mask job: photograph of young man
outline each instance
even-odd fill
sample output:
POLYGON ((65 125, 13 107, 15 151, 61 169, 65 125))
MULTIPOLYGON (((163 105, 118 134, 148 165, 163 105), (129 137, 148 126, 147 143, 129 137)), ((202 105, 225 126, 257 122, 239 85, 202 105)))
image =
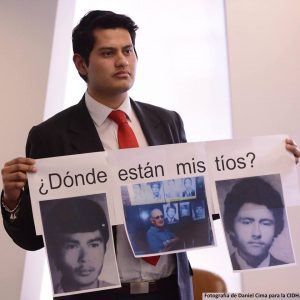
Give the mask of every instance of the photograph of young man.
POLYGON ((201 202, 196 204, 192 206, 192 216, 193 220, 200 220, 205 218, 205 212, 204 203, 202 200, 201 202))
MULTIPOLYGON (((109 224, 103 208, 97 203, 85 196, 77 198, 70 198, 58 200, 51 200, 53 205, 48 209, 49 205, 48 201, 40 203, 46 243, 48 254, 53 261, 58 272, 52 272, 53 281, 55 294, 102 288, 117 285, 99 279, 103 268, 109 235, 109 224), (60 275, 60 280, 55 276, 60 275)), ((116 264, 110 263, 110 272, 115 274, 116 281, 119 278, 116 264)))
POLYGON ((193 182, 191 178, 185 178, 184 181, 184 186, 185 190, 183 191, 183 195, 181 196, 186 197, 194 197, 196 195, 195 190, 193 186, 193 182))
POLYGON ((227 195, 225 199, 223 216, 225 229, 228 234, 231 241, 236 250, 231 255, 231 259, 234 270, 239 270, 255 268, 259 268, 286 264, 286 262, 276 258, 270 251, 275 239, 280 235, 284 228, 284 208, 282 198, 279 192, 273 188, 271 184, 259 177, 250 177, 238 180, 227 195))
POLYGON ((165 211, 165 220, 166 224, 175 224, 179 221, 177 217, 177 210, 178 204, 171 204, 173 203, 164 205, 165 211))
POLYGON ((161 182, 152 182, 151 184, 150 182, 151 193, 152 191, 151 198, 150 196, 151 200, 151 201, 156 202, 161 202, 159 201, 164 200, 164 198, 161 191, 161 182))

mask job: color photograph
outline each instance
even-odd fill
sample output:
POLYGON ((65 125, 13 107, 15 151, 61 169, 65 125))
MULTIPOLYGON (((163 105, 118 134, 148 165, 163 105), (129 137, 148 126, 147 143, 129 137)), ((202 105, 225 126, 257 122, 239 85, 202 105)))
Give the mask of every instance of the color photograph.
POLYGON ((141 256, 156 253, 181 252, 187 249, 213 245, 213 239, 207 204, 204 182, 204 178, 200 176, 199 177, 175 179, 150 183, 136 184, 130 187, 124 186, 121 189, 125 218, 125 222, 130 242, 133 250, 136 256, 141 256), (155 204, 148 196, 149 188, 156 199, 155 204), (131 201, 131 194, 135 201, 131 201), (137 202, 142 204, 132 204, 137 202))

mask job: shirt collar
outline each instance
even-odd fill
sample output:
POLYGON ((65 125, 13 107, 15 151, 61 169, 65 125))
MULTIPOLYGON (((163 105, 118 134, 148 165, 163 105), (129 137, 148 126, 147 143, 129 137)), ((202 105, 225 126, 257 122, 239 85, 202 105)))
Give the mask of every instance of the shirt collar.
MULTIPOLYGON (((242 270, 245 269, 253 269, 253 267, 248 264, 239 254, 237 250, 235 253, 235 254, 238 264, 242 270)), ((270 252, 265 259, 256 267, 254 268, 259 268, 268 267, 270 264, 270 252)))
MULTIPOLYGON (((85 95, 85 102, 88 110, 93 120, 97 126, 101 126, 108 117, 111 112, 114 110, 107 106, 100 103, 90 96, 86 90, 85 95)), ((131 121, 133 112, 132 109, 129 96, 127 96, 125 100, 123 102, 118 109, 119 110, 123 111, 126 115, 128 120, 131 121)))

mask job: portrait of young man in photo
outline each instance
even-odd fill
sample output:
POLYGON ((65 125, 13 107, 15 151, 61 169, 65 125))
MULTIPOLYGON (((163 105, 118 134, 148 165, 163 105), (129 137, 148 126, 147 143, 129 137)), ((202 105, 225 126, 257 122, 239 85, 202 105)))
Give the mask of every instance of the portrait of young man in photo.
POLYGON ((110 226, 105 212, 102 206, 87 196, 82 197, 53 200, 40 202, 41 212, 48 255, 52 263, 51 271, 54 293, 57 294, 82 291, 93 289, 111 288, 119 285, 119 277, 116 262, 110 261, 110 272, 116 283, 111 283, 100 279, 101 274, 106 257, 106 252, 110 235, 110 226))
POLYGON ((196 194, 193 184, 193 182, 191 178, 185 178, 183 182, 184 184, 184 190, 182 196, 186 198, 190 197, 194 197, 196 194))
POLYGON ((159 202, 165 199, 164 198, 164 197, 161 190, 162 184, 161 182, 150 182, 149 185, 151 189, 151 194, 150 198, 154 203, 159 202))
MULTIPOLYGON (((225 229, 232 244, 235 249, 231 254, 232 265, 234 270, 242 270, 256 268, 262 268, 287 264, 287 262, 278 258, 272 253, 271 249, 276 239, 282 232, 285 226, 285 220, 286 218, 284 206, 281 194, 268 182, 260 177, 249 177, 237 180, 225 197, 224 205, 223 220, 225 229)), ((277 249, 277 255, 280 249, 277 249)))
POLYGON ((178 204, 170 203, 172 204, 165 204, 163 205, 165 212, 165 220, 166 224, 175 224, 179 222, 178 215, 178 204))

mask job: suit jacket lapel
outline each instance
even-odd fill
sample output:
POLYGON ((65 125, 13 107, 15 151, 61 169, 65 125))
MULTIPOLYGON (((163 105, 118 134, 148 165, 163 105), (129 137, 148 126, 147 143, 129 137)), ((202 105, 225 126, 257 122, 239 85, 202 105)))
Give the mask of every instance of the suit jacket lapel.
POLYGON ((69 132, 71 136, 70 140, 72 145, 71 145, 75 152, 80 153, 87 153, 100 151, 104 151, 103 146, 99 137, 95 126, 86 106, 84 96, 79 103, 75 106, 73 114, 70 123, 69 132))
MULTIPOLYGON (((93 121, 86 106, 84 95, 80 102, 75 107, 70 122, 69 130, 72 150, 73 154, 80 153, 87 153, 101 151, 105 151, 93 121)), ((168 141, 165 136, 163 128, 161 128, 161 123, 153 111, 145 109, 147 107, 141 107, 141 104, 131 100, 132 107, 135 112, 140 123, 144 134, 149 145, 151 146, 164 144, 168 141)))
POLYGON ((142 108, 140 104, 136 102, 131 99, 131 103, 132 107, 135 112, 147 141, 150 146, 157 145, 161 145, 166 143, 166 139, 165 141, 163 134, 157 134, 163 132, 163 130, 159 130, 161 126, 159 118, 157 118, 153 112, 149 111, 147 111, 144 107, 142 108))

